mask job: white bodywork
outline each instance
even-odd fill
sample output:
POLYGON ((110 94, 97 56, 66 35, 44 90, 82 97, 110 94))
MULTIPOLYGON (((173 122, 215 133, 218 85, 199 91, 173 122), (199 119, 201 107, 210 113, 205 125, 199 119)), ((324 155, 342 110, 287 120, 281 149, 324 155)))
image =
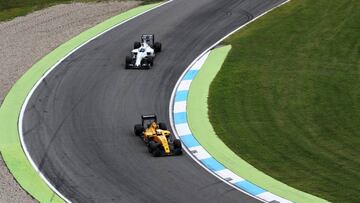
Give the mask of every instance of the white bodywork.
POLYGON ((152 48, 144 41, 145 42, 141 43, 141 47, 137 49, 133 49, 132 51, 133 57, 135 60, 135 65, 136 67, 140 67, 141 65, 141 61, 146 57, 155 57, 155 52, 153 48, 152 48))

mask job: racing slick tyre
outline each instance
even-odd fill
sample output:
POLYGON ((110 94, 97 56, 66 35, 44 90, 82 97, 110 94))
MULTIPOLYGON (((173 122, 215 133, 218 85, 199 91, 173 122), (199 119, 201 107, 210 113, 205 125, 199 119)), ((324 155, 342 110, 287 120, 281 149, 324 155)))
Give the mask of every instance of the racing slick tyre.
POLYGON ((132 57, 128 56, 126 56, 125 63, 125 69, 129 69, 129 64, 133 63, 132 62, 132 57))
POLYGON ((162 44, 159 42, 155 42, 154 45, 154 50, 156 53, 161 52, 162 48, 162 44))
POLYGON ((162 152, 162 148, 161 144, 157 143, 154 143, 152 146, 150 145, 152 149, 152 154, 154 157, 158 157, 161 156, 162 152))
POLYGON ((174 151, 175 155, 181 155, 182 153, 182 145, 180 140, 179 139, 175 139, 173 142, 174 147, 174 151))
POLYGON ((162 130, 167 130, 167 127, 165 123, 160 122, 159 124, 159 128, 162 130))
POLYGON ((150 59, 144 58, 141 63, 141 66, 147 69, 150 69, 151 68, 151 64, 149 60, 150 59))
POLYGON ((148 151, 149 153, 153 153, 153 151, 157 148, 159 144, 153 141, 149 141, 148 146, 148 151))
POLYGON ((137 41, 135 42, 134 43, 134 49, 137 49, 141 47, 141 43, 137 41))
POLYGON ((150 57, 149 59, 148 57, 148 63, 151 65, 149 66, 153 66, 153 62, 154 58, 150 57))
POLYGON ((137 136, 141 136, 141 132, 142 134, 144 130, 144 127, 140 124, 138 124, 134 126, 134 134, 137 136))

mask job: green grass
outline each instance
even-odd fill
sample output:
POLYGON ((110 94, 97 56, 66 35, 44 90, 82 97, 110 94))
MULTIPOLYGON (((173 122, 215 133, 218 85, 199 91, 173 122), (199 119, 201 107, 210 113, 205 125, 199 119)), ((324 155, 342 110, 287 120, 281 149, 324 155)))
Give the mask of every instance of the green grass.
MULTIPOLYGON (((58 4, 62 3, 83 2, 100 2, 115 1, 113 0, 0 0, 0 21, 10 20, 14 18, 19 16, 23 16, 34 11, 38 10, 58 4)), ((159 0, 143 0, 143 4, 147 4, 151 3, 160 2, 159 0)), ((125 1, 123 0, 114 0, 117 1, 125 1)))
POLYGON ((292 0, 291 2, 261 18, 225 41, 233 47, 219 73, 211 85, 208 102, 210 120, 218 136, 236 153, 255 167, 273 177, 289 185, 333 202, 360 202, 360 35, 360 0, 292 0))

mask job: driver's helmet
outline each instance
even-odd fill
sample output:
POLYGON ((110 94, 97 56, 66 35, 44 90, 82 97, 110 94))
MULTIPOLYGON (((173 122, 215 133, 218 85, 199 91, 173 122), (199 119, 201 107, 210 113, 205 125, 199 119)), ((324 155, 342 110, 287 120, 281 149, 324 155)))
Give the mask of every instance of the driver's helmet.
POLYGON ((161 135, 161 130, 159 129, 157 129, 156 132, 157 135, 161 135))
POLYGON ((141 52, 145 52, 145 48, 142 48, 138 51, 141 52))
POLYGON ((156 129, 157 128, 159 127, 157 126, 156 122, 152 122, 151 125, 151 127, 156 129))

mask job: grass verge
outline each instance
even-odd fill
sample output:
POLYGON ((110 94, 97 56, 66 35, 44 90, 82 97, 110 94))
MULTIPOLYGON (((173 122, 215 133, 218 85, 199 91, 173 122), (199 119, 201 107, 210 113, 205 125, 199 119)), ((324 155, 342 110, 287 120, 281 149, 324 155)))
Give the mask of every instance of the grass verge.
POLYGON ((360 1, 354 0, 315 1, 309 0, 293 0, 291 2, 263 17, 225 41, 226 44, 231 44, 233 48, 219 73, 211 85, 208 102, 210 120, 217 134, 233 151, 255 167, 278 180, 298 189, 334 202, 359 202, 360 162, 360 82, 359 78, 360 70, 360 1))

